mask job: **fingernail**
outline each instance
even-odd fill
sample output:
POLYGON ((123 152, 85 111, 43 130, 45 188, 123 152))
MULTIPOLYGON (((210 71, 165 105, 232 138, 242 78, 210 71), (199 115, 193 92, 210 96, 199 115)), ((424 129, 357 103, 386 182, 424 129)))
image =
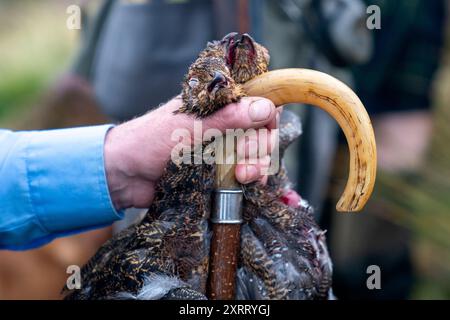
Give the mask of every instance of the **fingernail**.
POLYGON ((249 111, 249 115, 252 121, 257 122, 263 121, 268 119, 270 117, 272 109, 271 103, 266 100, 259 99, 251 103, 249 111))

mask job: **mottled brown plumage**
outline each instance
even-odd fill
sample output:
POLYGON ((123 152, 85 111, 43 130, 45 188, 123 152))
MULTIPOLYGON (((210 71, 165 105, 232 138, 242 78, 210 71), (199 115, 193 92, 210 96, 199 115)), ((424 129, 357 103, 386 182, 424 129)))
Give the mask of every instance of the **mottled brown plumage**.
MULTIPOLYGON (((210 229, 208 221, 215 174, 215 166, 206 164, 179 164, 170 161, 158 185, 155 199, 147 214, 142 221, 121 232, 106 243, 82 270, 82 289, 69 293, 66 299, 203 299, 208 272, 210 229)), ((237 277, 237 299, 305 299, 326 298, 330 295, 331 275, 331 264, 325 245, 324 236, 313 220, 310 207, 302 201, 297 208, 288 207, 279 198, 291 186, 283 165, 280 171, 269 179, 267 185, 253 183, 243 187, 245 197, 244 218, 241 234, 241 256, 237 277)), ((231 33, 219 41, 211 42, 189 69, 183 84, 182 95, 183 105, 177 112, 190 114, 199 118, 205 117, 229 103, 237 101, 244 95, 239 84, 267 71, 269 57, 266 49, 255 42, 250 36, 231 33)), ((280 135, 280 154, 300 133, 300 123, 290 113, 288 117, 282 117, 280 135)), ((193 152, 192 157, 200 154, 193 152)))
MULTIPOLYGON (((210 208, 210 199, 213 188, 214 167, 209 165, 193 165, 177 164, 170 162, 158 186, 154 202, 142 222, 129 227, 108 241, 82 270, 82 289, 74 291, 66 298, 73 299, 90 299, 139 298, 140 291, 146 285, 151 285, 152 279, 156 276, 177 286, 169 289, 190 289, 204 293, 208 266, 209 244, 208 220, 210 208)), ((172 298, 168 291, 161 295, 149 295, 144 298, 172 298)))

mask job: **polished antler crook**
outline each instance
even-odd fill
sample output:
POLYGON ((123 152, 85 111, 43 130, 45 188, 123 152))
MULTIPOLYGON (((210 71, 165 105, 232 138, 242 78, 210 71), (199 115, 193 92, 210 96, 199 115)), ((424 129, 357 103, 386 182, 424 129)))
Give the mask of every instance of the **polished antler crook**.
POLYGON ((348 180, 344 191, 336 206, 337 211, 350 212, 361 210, 369 199, 374 186, 376 175, 376 147, 373 129, 368 115, 362 103, 355 93, 346 85, 332 76, 317 71, 305 69, 281 69, 262 74, 244 84, 244 90, 250 96, 260 96, 272 100, 276 106, 291 103, 302 103, 314 105, 328 112, 338 123, 346 136, 350 153, 350 166, 348 180))
MULTIPOLYGON (((250 96, 260 96, 270 99, 278 106, 290 103, 299 103, 310 104, 321 108, 329 113, 338 123, 344 132, 349 146, 350 156, 349 177, 344 191, 336 206, 337 210, 343 212, 360 211, 369 199, 374 186, 376 174, 376 147, 373 129, 368 115, 362 103, 353 91, 339 80, 322 72, 304 69, 282 69, 265 73, 249 81, 243 85, 245 92, 250 96)), ((233 299, 235 292, 235 276, 237 265, 239 246, 240 215, 242 198, 239 185, 234 178, 234 165, 222 164, 217 166, 216 186, 217 190, 216 195, 215 207, 212 214, 213 230, 213 236, 211 244, 210 276, 208 286, 208 296, 213 299, 233 299)), ((226 157, 234 157, 233 150, 229 150, 226 157)))

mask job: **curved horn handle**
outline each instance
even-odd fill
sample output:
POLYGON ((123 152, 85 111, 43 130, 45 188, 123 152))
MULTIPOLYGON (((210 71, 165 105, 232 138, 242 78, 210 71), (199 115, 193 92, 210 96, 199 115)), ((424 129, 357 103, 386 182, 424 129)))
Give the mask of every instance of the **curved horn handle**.
POLYGON ((374 186, 376 174, 376 147, 373 129, 368 115, 363 105, 355 93, 345 84, 331 76, 321 72, 305 69, 281 69, 265 73, 249 81, 242 86, 249 96, 261 96, 272 100, 276 106, 291 103, 302 103, 314 105, 328 112, 338 123, 346 136, 350 153, 350 166, 348 180, 344 191, 336 206, 337 211, 358 211, 362 209, 370 197, 374 186))

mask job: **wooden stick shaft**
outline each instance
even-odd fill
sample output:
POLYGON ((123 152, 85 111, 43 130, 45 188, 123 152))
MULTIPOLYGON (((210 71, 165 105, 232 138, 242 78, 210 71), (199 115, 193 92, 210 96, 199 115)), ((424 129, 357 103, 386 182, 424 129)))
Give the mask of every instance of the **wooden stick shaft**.
POLYGON ((236 273, 239 255, 240 241, 240 224, 213 224, 213 234, 211 246, 210 269, 209 279, 207 291, 208 297, 215 300, 231 300, 235 298, 235 283, 236 273))
MULTIPOLYGON (((223 222, 213 223, 212 229, 213 233, 211 245, 210 266, 210 270, 207 290, 207 294, 210 299, 223 300, 230 300, 235 298, 235 283, 236 273, 239 255, 240 241, 240 223, 227 223, 223 222)), ((227 150, 225 140, 223 140, 221 145, 217 146, 216 153, 218 157, 223 160, 223 163, 218 165, 216 169, 216 189, 219 193, 220 190, 224 191, 231 190, 238 191, 242 189, 235 178, 235 166, 236 158, 234 145, 227 150)), ((229 207, 224 202, 214 203, 224 208, 214 208, 215 212, 218 210, 233 210, 232 216, 240 218, 240 207, 229 207)))

